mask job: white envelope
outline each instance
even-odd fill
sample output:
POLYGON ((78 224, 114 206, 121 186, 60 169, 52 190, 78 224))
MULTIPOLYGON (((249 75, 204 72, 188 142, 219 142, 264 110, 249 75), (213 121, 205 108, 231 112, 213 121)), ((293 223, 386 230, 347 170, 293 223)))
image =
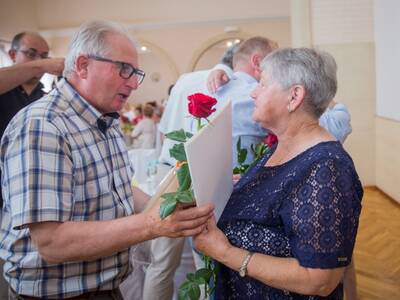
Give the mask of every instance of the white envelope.
POLYGON ((233 190, 232 171, 232 115, 231 102, 227 100, 227 103, 216 113, 215 117, 207 126, 203 128, 185 143, 185 149, 192 181, 196 201, 199 207, 206 203, 214 203, 216 220, 218 221, 233 190))

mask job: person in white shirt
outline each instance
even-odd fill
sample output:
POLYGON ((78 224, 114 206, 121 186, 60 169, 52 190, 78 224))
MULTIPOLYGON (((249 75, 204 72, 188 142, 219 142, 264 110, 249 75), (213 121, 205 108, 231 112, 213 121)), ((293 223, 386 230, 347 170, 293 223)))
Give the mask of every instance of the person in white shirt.
POLYGON ((155 148, 155 144, 157 131, 156 125, 153 119, 152 119, 154 111, 153 107, 150 105, 146 105, 143 110, 144 117, 135 127, 132 133, 131 132, 131 137, 134 139, 133 144, 135 148, 147 149, 151 149, 155 148))

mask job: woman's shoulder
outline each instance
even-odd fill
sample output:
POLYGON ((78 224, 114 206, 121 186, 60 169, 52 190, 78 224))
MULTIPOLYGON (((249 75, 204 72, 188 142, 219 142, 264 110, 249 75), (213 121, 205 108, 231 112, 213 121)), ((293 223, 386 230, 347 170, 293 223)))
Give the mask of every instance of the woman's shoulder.
POLYGON ((317 144, 311 147, 305 151, 300 155, 302 160, 306 160, 313 163, 320 161, 331 160, 343 164, 348 164, 353 165, 353 162, 350 156, 347 152, 343 147, 341 143, 337 141, 325 141, 317 144))

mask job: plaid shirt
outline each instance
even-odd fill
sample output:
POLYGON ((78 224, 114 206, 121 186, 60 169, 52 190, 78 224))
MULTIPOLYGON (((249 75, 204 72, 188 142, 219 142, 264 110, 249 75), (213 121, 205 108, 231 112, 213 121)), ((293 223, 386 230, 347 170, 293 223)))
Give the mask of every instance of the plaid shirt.
POLYGON ((0 165, 2 172, 2 186, 4 202, 0 235, 0 257, 5 261, 4 274, 11 287, 19 294, 48 298, 63 298, 75 296, 92 290, 107 290, 116 288, 130 271, 129 260, 129 248, 108 257, 88 262, 71 262, 60 264, 49 264, 42 259, 31 240, 27 224, 48 221, 79 221, 110 220, 133 214, 133 201, 130 183, 131 173, 126 147, 117 120, 107 115, 103 116, 87 102, 63 79, 51 93, 19 112, 9 124, 1 141, 0 156, 0 165))

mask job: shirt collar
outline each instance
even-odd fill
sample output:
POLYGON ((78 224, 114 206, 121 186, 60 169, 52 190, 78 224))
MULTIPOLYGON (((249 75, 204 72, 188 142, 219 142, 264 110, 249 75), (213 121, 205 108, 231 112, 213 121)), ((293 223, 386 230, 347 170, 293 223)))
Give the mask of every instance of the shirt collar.
POLYGON ((101 113, 93 106, 78 93, 70 84, 64 77, 57 83, 56 87, 64 96, 74 110, 79 115, 90 124, 97 127, 104 133, 110 127, 118 124, 119 114, 116 112, 104 114, 101 113))
POLYGON ((237 78, 246 81, 248 83, 257 83, 257 80, 253 77, 247 73, 241 71, 237 71, 233 73, 232 79, 237 78))

